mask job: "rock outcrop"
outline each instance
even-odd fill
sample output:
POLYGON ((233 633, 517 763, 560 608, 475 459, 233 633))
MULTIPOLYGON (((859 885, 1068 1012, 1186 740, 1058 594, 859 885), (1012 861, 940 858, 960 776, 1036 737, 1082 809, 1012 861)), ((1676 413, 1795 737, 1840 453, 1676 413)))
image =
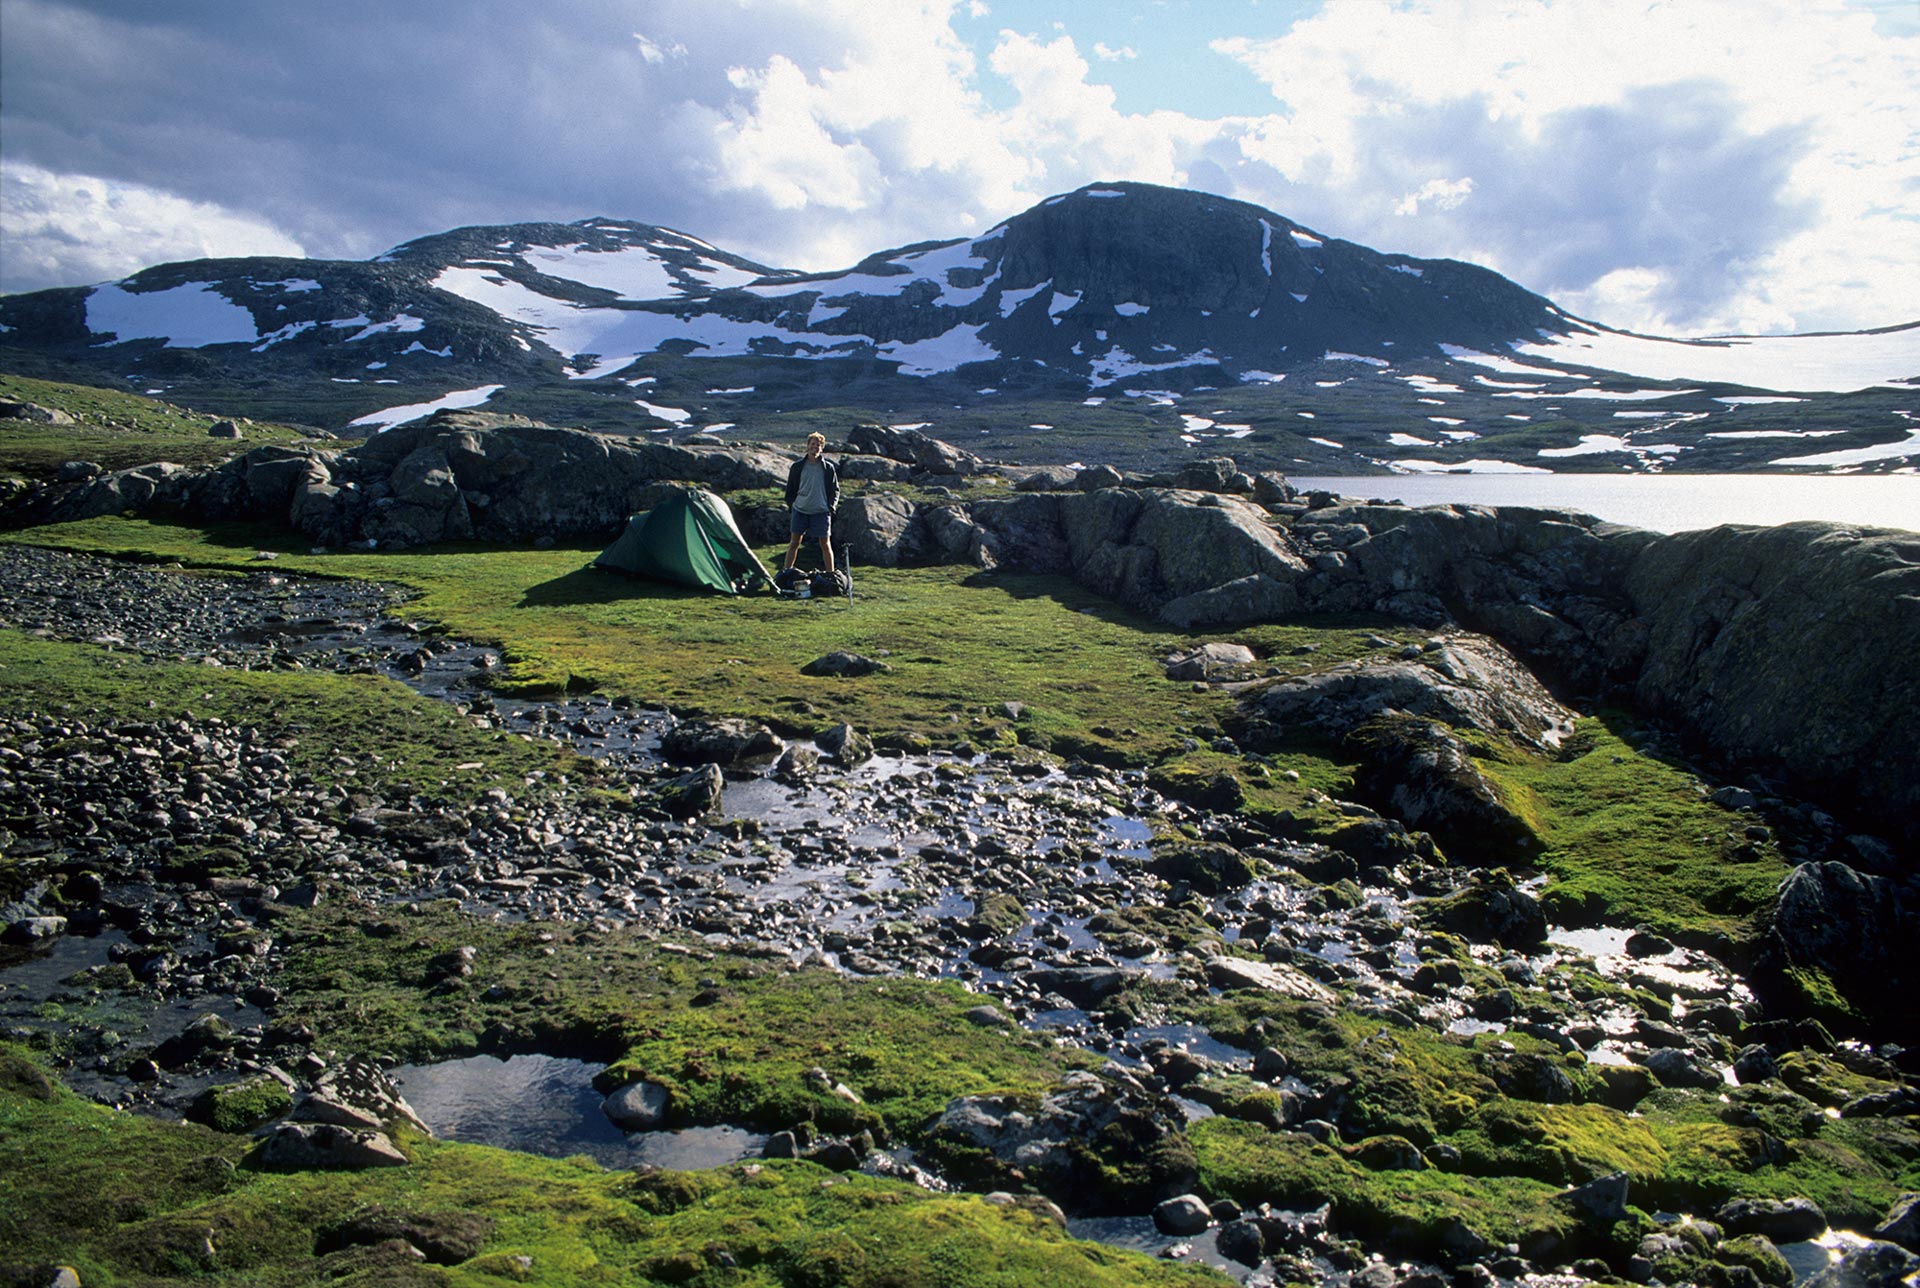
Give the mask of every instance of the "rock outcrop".
POLYGON ((37 521, 59 521, 134 510, 168 509, 205 519, 242 519, 286 524, 318 544, 406 546, 465 539, 510 542, 611 532, 650 500, 649 490, 665 480, 723 490, 784 485, 787 457, 775 453, 725 448, 692 447, 550 427, 519 418, 472 412, 451 412, 383 432, 359 447, 336 453, 303 447, 263 447, 212 470, 194 471, 163 463, 105 475, 45 498, 24 517, 37 521))
MULTIPOLYGON (((1822 524, 1722 528, 1664 536, 1557 510, 1456 505, 1421 507, 1299 496, 1277 476, 1250 477, 1221 457, 1148 481, 1107 468, 1023 474, 1015 495, 939 503, 881 491, 846 497, 835 528, 857 566, 954 563, 1063 576, 1186 631, 1208 630, 1299 613, 1380 613, 1426 626, 1459 625, 1495 638, 1527 663, 1500 676, 1502 687, 1529 668, 1576 691, 1624 700, 1662 717, 1734 763, 1855 811, 1901 845, 1920 843, 1920 667, 1897 664, 1920 632, 1920 535, 1822 524)), ((723 491, 783 486, 788 454, 595 435, 481 412, 450 412, 388 431, 348 452, 266 446, 209 471, 157 464, 46 488, 12 512, 17 522, 172 509, 199 518, 283 522, 316 543, 404 546, 459 538, 511 542, 610 533, 667 485, 686 482, 723 491)), ((850 436, 849 477, 960 478, 991 467, 920 432, 860 425, 850 436)), ((785 531, 772 507, 740 515, 747 532, 785 531)), ((1420 716, 1383 689, 1369 699, 1420 716)), ((1507 720, 1504 736, 1539 734, 1507 720)))

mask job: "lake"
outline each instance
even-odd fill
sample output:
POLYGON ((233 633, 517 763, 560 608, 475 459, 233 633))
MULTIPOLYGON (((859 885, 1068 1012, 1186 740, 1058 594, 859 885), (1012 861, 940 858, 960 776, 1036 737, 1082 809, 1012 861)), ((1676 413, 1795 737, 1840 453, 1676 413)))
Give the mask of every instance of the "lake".
POLYGON ((1770 526, 1805 519, 1920 530, 1920 475, 1830 476, 1646 474, 1569 474, 1444 474, 1392 476, 1288 477, 1298 489, 1328 490, 1352 497, 1400 500, 1412 505, 1454 503, 1567 509, 1594 515, 1605 520, 1665 533, 1734 523, 1770 526))

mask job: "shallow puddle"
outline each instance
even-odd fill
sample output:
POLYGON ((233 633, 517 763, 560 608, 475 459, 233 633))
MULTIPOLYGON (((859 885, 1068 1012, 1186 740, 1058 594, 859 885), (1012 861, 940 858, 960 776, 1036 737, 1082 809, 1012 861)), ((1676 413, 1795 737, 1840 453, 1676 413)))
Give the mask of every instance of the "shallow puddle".
POLYGON ((630 1168, 646 1164, 682 1170, 710 1169, 760 1155, 766 1137, 729 1126, 627 1134, 612 1123, 602 1111, 603 1096, 591 1086, 598 1067, 581 1061, 542 1055, 520 1055, 502 1059, 483 1055, 428 1065, 405 1065, 390 1074, 417 1115, 443 1139, 498 1147, 553 1157, 587 1155, 608 1168, 630 1168))

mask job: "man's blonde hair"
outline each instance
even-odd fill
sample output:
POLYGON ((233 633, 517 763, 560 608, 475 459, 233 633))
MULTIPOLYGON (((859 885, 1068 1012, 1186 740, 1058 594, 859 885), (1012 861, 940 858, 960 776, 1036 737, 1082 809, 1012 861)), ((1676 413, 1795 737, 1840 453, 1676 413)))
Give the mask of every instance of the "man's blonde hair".
POLYGON ((813 432, 808 435, 806 442, 809 447, 817 443, 823 447, 826 445, 826 439, 823 433, 817 432, 813 432))

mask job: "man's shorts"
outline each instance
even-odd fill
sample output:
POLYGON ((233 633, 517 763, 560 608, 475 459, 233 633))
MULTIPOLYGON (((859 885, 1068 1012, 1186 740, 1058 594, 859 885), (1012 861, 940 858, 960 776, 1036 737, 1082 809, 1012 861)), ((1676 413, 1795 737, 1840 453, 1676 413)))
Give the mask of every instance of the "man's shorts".
POLYGON ((790 536, 809 537, 819 540, 828 540, 830 535, 830 512, 805 513, 794 509, 790 514, 790 536))

